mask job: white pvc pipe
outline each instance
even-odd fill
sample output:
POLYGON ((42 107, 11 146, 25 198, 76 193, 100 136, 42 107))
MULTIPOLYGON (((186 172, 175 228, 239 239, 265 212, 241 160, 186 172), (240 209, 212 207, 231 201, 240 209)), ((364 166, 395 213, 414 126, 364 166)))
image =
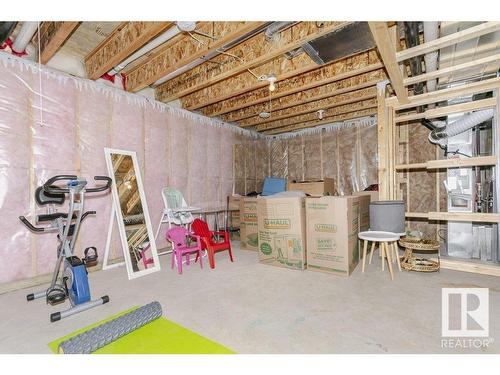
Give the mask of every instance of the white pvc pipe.
POLYGON ((126 67, 126 66, 157 47, 179 34, 181 31, 177 26, 173 26, 161 35, 145 45, 137 51, 108 72, 108 74, 113 75, 117 74, 126 67))
MULTIPOLYGON (((435 21, 423 21, 424 35, 424 42, 427 43, 432 41, 438 38, 438 32, 439 22, 435 21)), ((426 74, 437 70, 438 60, 438 50, 424 55, 425 62, 426 74)), ((428 80, 426 84, 427 86, 427 92, 431 92, 436 90, 437 80, 433 79, 434 80, 428 80)))
POLYGON ((12 48, 15 52, 19 53, 24 52, 28 44, 37 30, 38 26, 38 22, 34 21, 26 21, 28 22, 23 22, 22 26, 13 43, 12 48))

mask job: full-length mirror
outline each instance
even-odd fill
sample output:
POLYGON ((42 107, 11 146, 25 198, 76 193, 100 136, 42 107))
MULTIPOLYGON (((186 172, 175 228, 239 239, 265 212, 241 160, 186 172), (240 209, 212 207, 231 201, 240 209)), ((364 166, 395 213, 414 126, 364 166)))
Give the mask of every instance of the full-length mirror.
POLYGON ((113 180, 113 205, 116 215, 127 271, 130 279, 154 272, 160 269, 156 246, 152 229, 137 157, 135 152, 105 148, 106 161, 109 175, 113 180))

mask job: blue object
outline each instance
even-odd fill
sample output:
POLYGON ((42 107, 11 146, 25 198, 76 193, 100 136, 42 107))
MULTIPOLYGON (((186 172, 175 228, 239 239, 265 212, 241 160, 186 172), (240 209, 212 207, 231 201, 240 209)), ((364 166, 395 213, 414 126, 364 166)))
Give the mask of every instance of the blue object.
POLYGON ((85 265, 81 264, 76 266, 70 265, 70 268, 73 275, 73 280, 71 288, 69 291, 69 296, 74 305, 78 305, 90 301, 91 297, 86 268, 85 265))
POLYGON ((263 196, 267 196, 275 194, 281 192, 286 191, 287 185, 287 179, 282 178, 266 177, 263 184, 263 190, 261 195, 263 196))

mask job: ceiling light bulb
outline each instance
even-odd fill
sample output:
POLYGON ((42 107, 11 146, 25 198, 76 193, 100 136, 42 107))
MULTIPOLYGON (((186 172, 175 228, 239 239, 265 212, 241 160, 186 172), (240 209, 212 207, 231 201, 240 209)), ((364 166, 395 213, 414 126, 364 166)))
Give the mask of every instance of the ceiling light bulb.
POLYGON ((274 83, 275 82, 271 81, 269 86, 269 90, 272 92, 275 91, 275 87, 276 88, 274 83))

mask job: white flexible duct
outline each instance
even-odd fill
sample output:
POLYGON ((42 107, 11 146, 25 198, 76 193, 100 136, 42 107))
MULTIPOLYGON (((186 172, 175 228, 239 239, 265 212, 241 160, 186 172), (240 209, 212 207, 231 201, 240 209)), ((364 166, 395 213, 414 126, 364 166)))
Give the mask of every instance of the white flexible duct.
POLYGON ((137 51, 108 72, 109 75, 114 75, 118 73, 126 67, 126 66, 157 47, 179 34, 181 31, 178 26, 173 26, 165 32, 150 42, 145 45, 137 51))
POLYGON ((34 21, 30 21, 26 22, 23 22, 22 26, 13 43, 12 48, 16 53, 20 53, 24 52, 26 48, 33 36, 37 30, 38 26, 38 22, 34 21))
MULTIPOLYGON (((423 21, 424 35, 424 39, 425 43, 430 42, 438 38, 438 32, 439 22, 433 21, 423 21)), ((434 51, 424 55, 426 74, 437 70, 438 60, 438 51, 434 51)), ((433 79, 426 82, 427 86, 427 92, 431 92, 436 90, 437 80, 433 79)))
POLYGON ((445 146, 447 138, 455 136, 464 132, 488 120, 494 116, 494 109, 488 109, 474 112, 469 114, 466 114, 456 121, 446 126, 446 128, 437 129, 431 132, 428 137, 430 142, 441 146, 445 146))

